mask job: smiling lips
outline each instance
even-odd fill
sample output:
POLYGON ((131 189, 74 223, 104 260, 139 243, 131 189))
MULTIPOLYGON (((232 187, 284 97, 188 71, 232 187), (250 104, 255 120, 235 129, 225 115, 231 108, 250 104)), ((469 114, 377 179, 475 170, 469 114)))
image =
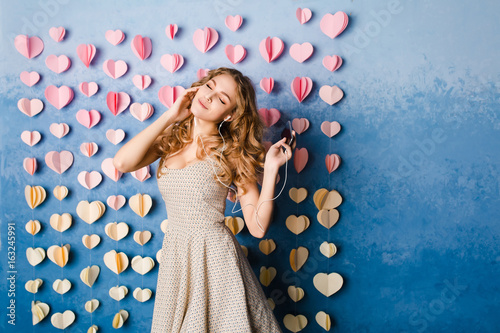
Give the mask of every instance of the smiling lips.
POLYGON ((202 103, 201 99, 198 99, 199 104, 205 109, 209 109, 202 103))

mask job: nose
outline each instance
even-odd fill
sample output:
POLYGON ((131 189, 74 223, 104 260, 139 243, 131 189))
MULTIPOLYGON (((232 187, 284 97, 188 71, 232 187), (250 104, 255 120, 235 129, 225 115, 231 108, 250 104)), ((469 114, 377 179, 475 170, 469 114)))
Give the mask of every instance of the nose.
POLYGON ((208 92, 207 93, 205 96, 206 100, 209 102, 211 102, 212 98, 214 94, 214 92, 212 91, 208 92))

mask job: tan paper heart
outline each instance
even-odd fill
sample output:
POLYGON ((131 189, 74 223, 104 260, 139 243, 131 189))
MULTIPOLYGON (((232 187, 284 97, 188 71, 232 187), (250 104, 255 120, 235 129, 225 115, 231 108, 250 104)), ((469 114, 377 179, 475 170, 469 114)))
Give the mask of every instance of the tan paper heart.
POLYGON ((291 268, 296 272, 302 267, 307 260, 308 258, 309 252, 307 248, 301 246, 297 249, 292 249, 289 257, 290 261, 291 268))
POLYGON ((266 268, 265 266, 262 266, 260 270, 260 282, 265 286, 269 286, 269 285, 275 277, 277 273, 276 269, 273 267, 266 268))
POLYGON ((99 307, 100 303, 97 299, 91 299, 85 303, 85 310, 90 313, 94 312, 94 311, 99 307))
POLYGON ((87 223, 91 224, 98 220, 104 213, 106 208, 104 204, 100 201, 94 201, 90 203, 85 200, 79 202, 77 206, 77 213, 79 217, 87 223))
POLYGON ((316 314, 315 318, 317 322, 321 327, 327 331, 329 331, 331 328, 331 319, 329 315, 322 311, 321 311, 316 314))
POLYGON ((37 220, 31 220, 26 223, 25 228, 27 232, 33 235, 37 234, 41 229, 41 225, 39 221, 37 220))
POLYGON ((53 326, 59 329, 65 329, 73 323, 75 319, 75 315, 73 311, 69 310, 67 310, 63 312, 65 313, 57 313, 53 314, 51 318, 51 322, 53 326))
POLYGON ((82 237, 82 241, 85 247, 89 249, 92 249, 100 243, 100 236, 96 234, 91 234, 93 235, 85 235, 82 237))
POLYGON ((168 219, 166 219, 162 221, 160 227, 162 231, 162 232, 166 233, 167 229, 168 221, 168 219))
POLYGON ((320 245, 320 252, 325 256, 328 258, 329 258, 336 254, 337 250, 336 246, 332 243, 327 243, 329 242, 325 241, 320 245))
POLYGON ((36 208, 38 206, 45 200, 46 196, 46 192, 44 188, 40 186, 33 186, 27 185, 25 188, 25 196, 28 206, 32 209, 36 208))
POLYGON ((138 287, 134 290, 133 295, 133 297, 140 302, 144 302, 150 299, 152 295, 152 291, 149 289, 148 288, 142 289, 138 287))
POLYGON ((122 239, 128 234, 129 230, 129 229, 128 225, 124 222, 116 223, 118 222, 109 222, 105 227, 105 233, 112 239, 116 241, 118 241, 122 239))
POLYGON ((60 294, 64 294, 71 289, 71 283, 69 280, 65 279, 64 280, 56 279, 53 284, 52 286, 54 291, 55 291, 60 294))
POLYGON ((308 193, 306 188, 300 188, 298 189, 294 187, 289 190, 289 195, 292 200, 297 203, 299 203, 306 199, 308 193))
POLYGON ((129 315, 127 311, 123 309, 122 309, 117 313, 115 314, 112 324, 113 328, 117 329, 122 327, 124 323, 128 318, 129 315))
POLYGON ((328 297, 337 292, 341 288, 343 283, 343 279, 341 275, 337 273, 332 273, 328 274, 324 273, 317 273, 313 279, 313 283, 317 290, 323 294, 328 297))
POLYGON ((240 217, 227 216, 224 220, 225 224, 232 232, 235 235, 242 231, 245 225, 244 220, 240 217))
POLYGON ((274 241, 271 239, 267 240, 267 239, 259 242, 259 248, 261 252, 267 255, 268 255, 276 249, 276 245, 274 241))
POLYGON ((242 245, 240 245, 242 249, 242 250, 246 257, 248 257, 248 250, 246 246, 242 245))
POLYGON ((340 194, 335 190, 329 191, 323 188, 316 191, 313 197, 313 200, 318 210, 327 209, 333 209, 339 206, 342 202, 342 198, 340 194))
POLYGON ((97 333, 98 329, 98 326, 94 324, 95 325, 93 325, 90 327, 89 328, 87 331, 87 333, 97 333))
POLYGON ((138 193, 130 198, 129 201, 129 205, 134 212, 138 215, 142 217, 143 217, 148 214, 148 213, 152 206, 152 201, 151 197, 147 194, 142 194, 138 193))
POLYGON ((151 238, 151 232, 146 230, 147 231, 137 231, 134 233, 134 237, 133 237, 135 242, 142 246, 148 242, 151 238))
POLYGON ((47 255, 50 260, 56 264, 61 267, 63 267, 67 264, 69 257, 70 245, 68 244, 63 245, 65 246, 52 245, 54 246, 49 247, 47 251, 47 255))
POLYGON ((273 311, 275 308, 275 304, 273 299, 272 298, 268 298, 267 300, 269 305, 270 305, 270 306, 273 311))
POLYGON ((133 258, 131 264, 133 270, 142 275, 146 274, 147 273, 155 266, 155 262, 152 258, 148 257, 146 257, 142 258, 142 257, 138 255, 133 258))
POLYGON ((324 226, 325 228, 329 229, 338 222, 339 218, 339 214, 338 210, 334 209, 323 209, 318 212, 317 217, 318 220, 320 224, 324 226))
POLYGON ((50 310, 50 308, 48 304, 38 301, 32 301, 31 304, 32 320, 32 324, 35 325, 37 324, 45 318, 48 314, 50 310))
POLYGON ((122 252, 117 253, 115 250, 111 250, 104 255, 104 262, 107 267, 116 274, 119 274, 125 270, 128 266, 129 262, 128 258, 126 254, 122 252))
POLYGON ((110 297, 117 301, 119 301, 125 297, 128 293, 128 288, 125 286, 117 286, 110 288, 109 293, 110 297))
POLYGON ((28 247, 26 251, 27 260, 32 266, 36 266, 37 265, 45 259, 45 251, 42 247, 34 248, 28 247))
POLYGON ((306 317, 302 315, 299 315, 295 316, 291 314, 287 314, 283 319, 284 324, 287 329, 293 332, 298 332, 305 328, 306 327, 308 322, 306 317))
POLYGON ((57 214, 53 214, 50 218, 50 224, 55 231, 63 232, 69 228, 72 224, 72 216, 68 213, 64 213, 61 215, 57 214))
POLYGON ((290 215, 286 220, 285 224, 290 231, 297 235, 301 233, 309 227, 310 223, 308 216, 302 215, 298 217, 294 215, 290 215))
POLYGON ((81 271, 80 277, 83 283, 85 283, 87 286, 92 287, 99 275, 100 271, 100 270, 99 266, 95 265, 91 266, 89 266, 85 268, 81 271))
POLYGON ((299 301, 303 298, 305 294, 303 289, 299 287, 293 286, 289 286, 287 291, 289 296, 294 302, 298 302, 299 301))
POLYGON ((39 278, 36 279, 27 281, 25 285, 25 289, 29 292, 35 294, 38 292, 39 287, 43 284, 43 280, 39 278))
POLYGON ((53 192, 54 196, 60 201, 61 201, 67 196, 69 191, 68 190, 66 186, 62 186, 58 185, 54 188, 53 192))

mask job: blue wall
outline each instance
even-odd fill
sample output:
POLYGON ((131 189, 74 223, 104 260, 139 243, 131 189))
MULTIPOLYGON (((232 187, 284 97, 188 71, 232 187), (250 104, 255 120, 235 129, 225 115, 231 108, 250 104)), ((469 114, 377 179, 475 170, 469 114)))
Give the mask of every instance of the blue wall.
MULTIPOLYGON (((85 189, 76 180, 79 171, 101 170, 100 163, 120 149, 105 140, 106 129, 124 128, 127 141, 166 110, 156 96, 161 85, 188 85, 195 80, 197 69, 232 65, 224 55, 225 44, 241 44, 247 48, 247 59, 234 66, 250 76, 257 86, 262 77, 273 76, 278 85, 270 96, 258 88, 258 106, 279 109, 284 120, 305 117, 311 122, 310 129, 298 137, 298 146, 309 149, 309 163, 299 175, 290 164, 287 188, 276 202, 276 218, 266 237, 274 239, 278 249, 267 257, 258 250, 258 241, 244 229, 236 238, 249 249, 249 259, 257 275, 261 266, 275 266, 279 274, 264 291, 276 302, 275 314, 280 324, 287 313, 305 315, 309 322, 303 332, 323 332, 314 317, 319 310, 331 315, 334 332, 493 332, 500 327, 499 310, 499 138, 499 34, 498 15, 500 4, 494 1, 329 1, 248 1, 236 0, 199 1, 115 1, 111 2, 54 0, 24 1, 23 5, 4 0, 1 4, 2 44, 1 109, 1 261, 2 311, 1 330, 13 331, 5 312, 11 298, 7 292, 7 223, 16 223, 16 330, 39 332, 55 331, 48 318, 32 327, 30 305, 33 298, 50 304, 50 315, 70 309, 76 313, 76 321, 67 332, 85 331, 92 323, 99 325, 99 332, 112 332, 111 317, 122 307, 131 314, 122 331, 149 330, 154 300, 141 304, 131 294, 137 285, 155 290, 158 265, 143 277, 129 268, 118 277, 103 265, 103 254, 114 248, 127 253, 130 259, 137 254, 154 257, 162 242, 161 221, 167 217, 154 177, 142 183, 125 174, 118 184, 106 177, 92 192, 85 189), (148 193, 154 198, 153 210, 142 220, 127 206, 116 212, 109 208, 101 219, 90 226, 76 216, 76 206, 80 200, 105 200, 111 194, 122 194, 128 199, 136 193, 148 193), (106 107, 107 91, 127 91, 135 102, 149 102, 156 108, 153 117, 141 124, 127 111, 115 118, 106 107), (319 188, 336 189, 343 197, 339 222, 328 231, 318 223, 312 195, 319 188), (25 248, 71 243, 70 262, 62 270, 47 259, 34 268, 26 261, 25 248), (318 25, 324 14, 345 11, 349 16, 349 27, 333 41, 321 32, 318 25), (13 42, 17 34, 37 35, 46 43, 42 55, 28 61, 14 49, 13 42), (69 106, 59 111, 44 100, 43 92, 49 84, 67 85, 75 89, 75 98, 69 106), (314 274, 336 272, 345 278, 342 289, 327 299, 312 286, 314 274), (44 157, 49 150, 71 150, 76 158, 72 167, 60 176, 45 166, 44 157), (194 48, 192 41, 193 30, 207 26, 217 29, 221 38, 214 48, 204 55, 194 48), (285 43, 285 51, 277 61, 268 64, 260 56, 257 45, 268 36, 279 36, 285 43), (154 51, 149 59, 140 62, 129 48, 133 37, 138 34, 152 38, 154 51), (309 97, 299 104, 288 87, 295 76, 309 76, 315 84, 309 97), (47 201, 32 211, 24 199, 25 185, 42 185, 47 191, 47 201), (104 119, 90 131, 78 124, 74 115, 80 108, 100 110, 104 119), (32 119, 20 113, 16 102, 22 97, 43 99, 46 108, 32 119), (104 234, 105 223, 124 220, 132 229, 128 236, 116 244, 104 234), (130 66, 126 76, 113 81, 101 69, 106 59, 122 59, 130 66), (285 218, 291 214, 308 215, 312 225, 297 237, 285 228, 285 218), (287 53, 293 43, 310 42, 315 48, 314 56, 300 65, 287 53), (44 64, 46 56, 68 54, 73 64, 67 72, 55 75, 44 64), (345 93, 343 100, 331 107, 318 97, 320 86, 337 84, 345 93), (296 273, 292 271, 287 259, 291 250, 301 245, 309 248, 309 261, 296 273), (166 53, 181 53, 186 64, 173 75, 160 66, 160 56, 166 53), (49 219, 53 213, 72 213, 74 226, 62 234, 50 228, 49 219), (99 51, 88 70, 76 56, 76 46, 82 43, 93 43, 99 51), (99 265, 102 271, 92 291, 79 280, 80 271, 89 264, 99 265), (320 65, 324 55, 341 55, 345 64, 333 74, 320 65), (44 139, 32 149, 20 140, 21 131, 35 129, 41 132, 44 139), (70 135, 60 140, 49 134, 49 124, 63 121, 71 125, 70 135), (150 229, 155 236, 142 250, 131 238, 134 230, 150 229), (65 277, 72 281, 73 289, 62 297, 51 289, 54 279, 65 277), (309 194, 305 202, 297 205, 286 195, 290 187, 307 187, 309 194), (341 133, 330 140, 319 129, 324 120, 340 122, 341 133), (20 82, 20 72, 37 70, 43 79, 31 89, 20 82), (91 140, 99 143, 99 153, 90 160, 79 153, 79 144, 91 140), (123 43, 114 47, 103 38, 108 29, 121 29, 127 36, 123 43), (91 100, 78 91, 79 82, 96 81, 101 89, 91 100), (109 288, 118 284, 128 286, 130 294, 119 303, 108 297, 109 288), (150 88, 140 91, 131 84, 134 74, 149 74, 154 81, 150 88), (329 175, 324 164, 325 154, 338 153, 342 159, 341 167, 329 175), (81 237, 89 232, 101 235, 101 244, 90 252, 82 246, 81 237), (224 17, 238 14, 244 18, 243 26, 234 33, 224 26, 224 17), (319 253, 319 245, 326 240, 335 243, 340 251, 328 260, 319 253), (293 284, 303 287, 307 296, 296 304, 287 296, 287 287, 293 284), (22 169, 23 158, 33 156, 39 161, 39 171, 32 177, 22 169), (45 281, 36 297, 24 290, 25 281, 39 277, 45 281), (33 237, 23 229, 29 219, 38 219, 43 225, 42 232, 33 237), (67 28, 66 40, 57 44, 48 35, 52 26, 67 28), (60 203, 51 193, 56 184, 66 185, 72 194, 60 203), (310 8, 314 17, 302 26, 295 17, 297 7, 310 8), (102 304, 91 317, 82 307, 89 298, 97 298, 102 304), (163 32, 169 23, 177 23, 181 30, 172 42, 163 32)), ((267 138, 275 141, 284 123, 278 123, 267 138)), ((227 216, 233 206, 228 201, 227 216)))

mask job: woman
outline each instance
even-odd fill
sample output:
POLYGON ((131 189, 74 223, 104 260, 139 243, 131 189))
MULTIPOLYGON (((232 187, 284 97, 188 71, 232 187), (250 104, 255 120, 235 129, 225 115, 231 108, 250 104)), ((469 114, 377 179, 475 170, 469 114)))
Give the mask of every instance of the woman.
POLYGON ((250 79, 234 69, 221 68, 211 71, 179 96, 173 105, 154 122, 124 145, 114 157, 114 166, 122 172, 130 172, 148 165, 160 158, 157 174, 158 185, 168 211, 168 222, 159 259, 160 264, 151 332, 282 332, 260 284, 233 233, 224 223, 224 215, 229 185, 235 183, 237 197, 241 203, 245 223, 250 233, 257 238, 262 238, 270 226, 273 207, 272 200, 279 168, 292 156, 291 148, 283 139, 271 146, 266 154, 262 142, 263 127, 256 109, 255 92, 250 79), (261 193, 256 181, 263 172, 261 193))

